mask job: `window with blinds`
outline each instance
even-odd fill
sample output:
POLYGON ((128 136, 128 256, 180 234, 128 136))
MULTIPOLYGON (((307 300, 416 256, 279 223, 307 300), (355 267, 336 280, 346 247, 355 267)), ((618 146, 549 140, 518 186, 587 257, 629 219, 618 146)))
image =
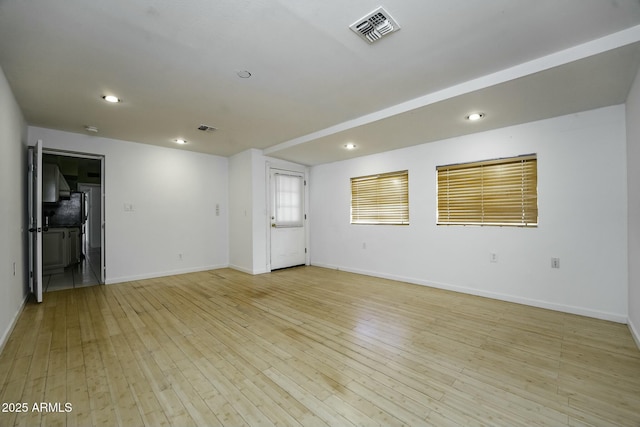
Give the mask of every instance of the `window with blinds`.
POLYGON ((408 176, 408 170, 382 174, 351 178, 351 224, 376 224, 409 225, 408 176))
POLYGON ((441 166, 437 166, 438 194, 438 214, 437 225, 484 225, 536 227, 538 222, 537 187, 537 156, 533 154, 523 156, 470 163, 441 166))
POLYGON ((303 227, 303 177, 300 175, 293 175, 276 173, 274 177, 275 179, 275 189, 274 222, 277 227, 303 227))

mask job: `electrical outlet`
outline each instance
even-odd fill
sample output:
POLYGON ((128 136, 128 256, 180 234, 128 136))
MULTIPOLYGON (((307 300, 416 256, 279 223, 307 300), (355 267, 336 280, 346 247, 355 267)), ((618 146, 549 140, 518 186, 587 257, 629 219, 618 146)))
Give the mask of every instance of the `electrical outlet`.
POLYGON ((489 261, 492 263, 496 263, 498 262, 498 258, 497 253, 493 253, 493 252, 489 254, 489 261))
POLYGON ((551 268, 554 268, 559 269, 560 267, 560 259, 555 257, 552 257, 551 260, 551 268))

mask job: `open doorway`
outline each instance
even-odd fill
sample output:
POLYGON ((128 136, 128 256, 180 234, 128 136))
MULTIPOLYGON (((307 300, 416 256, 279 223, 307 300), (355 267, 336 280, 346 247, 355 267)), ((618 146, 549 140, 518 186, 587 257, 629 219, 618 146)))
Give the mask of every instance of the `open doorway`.
POLYGON ((42 160, 42 197, 42 222, 43 226, 42 249, 43 270, 42 287, 45 292, 104 284, 104 240, 103 236, 104 212, 104 158, 100 156, 65 152, 44 150, 42 160))

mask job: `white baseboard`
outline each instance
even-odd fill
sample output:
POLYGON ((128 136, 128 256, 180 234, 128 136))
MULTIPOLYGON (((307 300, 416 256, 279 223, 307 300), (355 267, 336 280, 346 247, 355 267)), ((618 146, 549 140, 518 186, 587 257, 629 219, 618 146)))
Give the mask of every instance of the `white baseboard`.
POLYGON ((260 274, 269 273, 270 271, 266 269, 254 270, 239 266, 238 265, 230 264, 228 267, 235 270, 252 275, 256 275, 260 274))
POLYGON ((485 291, 478 289, 455 285, 396 275, 332 265, 327 265, 316 263, 312 264, 316 266, 345 271, 353 273, 399 281, 446 290, 511 302, 536 307, 605 320, 621 323, 627 323, 628 319, 626 315, 606 312, 580 307, 520 297, 518 296, 485 291))
POLYGON ((141 280, 157 278, 189 273, 205 271, 212 270, 229 267, 230 266, 226 265, 213 265, 197 267, 185 269, 173 270, 161 272, 157 272, 139 275, 131 276, 124 276, 113 278, 107 278, 105 284, 109 285, 112 284, 141 280))
POLYGON ((229 268, 248 274, 253 274, 253 271, 250 269, 233 264, 231 264, 230 263, 229 268))
POLYGON ((632 323, 631 319, 628 319, 627 323, 630 330, 632 336, 638 348, 639 350, 640 348, 640 329, 639 329, 632 323))
POLYGON ((203 271, 214 270, 224 268, 231 268, 248 274, 255 275, 266 273, 270 272, 266 269, 258 270, 250 270, 243 267, 231 264, 212 265, 193 268, 151 273, 131 276, 124 276, 113 278, 107 278, 106 283, 108 285, 133 281, 157 278, 203 271))
POLYGON ((23 311, 27 300, 30 294, 27 294, 23 300, 20 306, 14 315, 10 323, 3 333, 2 337, 0 339, 0 353, 2 353, 7 342, 17 323, 18 319, 23 311))

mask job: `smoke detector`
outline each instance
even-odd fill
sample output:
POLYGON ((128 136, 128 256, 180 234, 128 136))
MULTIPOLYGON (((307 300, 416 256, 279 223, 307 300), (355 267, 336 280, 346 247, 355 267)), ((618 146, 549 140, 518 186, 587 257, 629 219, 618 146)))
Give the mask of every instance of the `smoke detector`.
POLYGON ((400 29, 399 25, 389 14, 383 7, 379 7, 358 20, 348 27, 370 44, 400 29))

